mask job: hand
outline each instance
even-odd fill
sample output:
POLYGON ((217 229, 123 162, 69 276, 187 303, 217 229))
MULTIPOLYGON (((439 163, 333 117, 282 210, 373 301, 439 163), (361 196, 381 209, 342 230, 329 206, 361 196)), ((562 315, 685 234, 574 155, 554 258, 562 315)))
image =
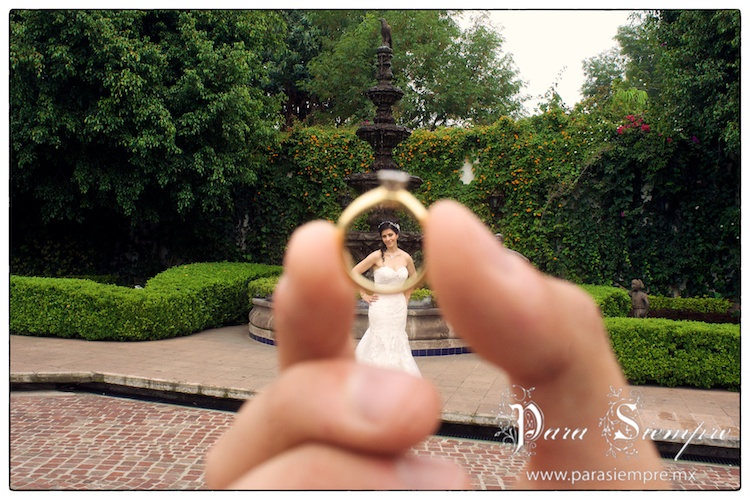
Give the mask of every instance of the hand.
MULTIPOLYGON (((206 476, 209 488, 312 489, 470 489, 468 477, 453 464, 406 455, 409 448, 434 432, 439 425, 440 405, 438 393, 428 381, 400 373, 355 364, 350 331, 355 307, 351 288, 337 258, 336 233, 332 225, 316 221, 301 228, 291 238, 284 264, 284 275, 275 293, 276 332, 281 376, 266 390, 243 406, 234 424, 208 454, 206 476)), ((660 470, 661 462, 651 442, 637 439, 638 459, 609 458, 605 441, 596 434, 600 417, 607 413, 609 387, 624 388, 628 385, 610 348, 599 312, 592 300, 576 286, 546 276, 499 245, 492 234, 466 209, 453 202, 439 202, 432 207, 424 230, 425 254, 430 266, 430 282, 446 319, 477 353, 507 372, 515 384, 534 389, 534 402, 544 410, 545 427, 589 429, 588 440, 539 440, 527 469, 545 471, 660 470)), ((628 482, 576 483, 576 488, 617 489, 664 487, 661 483, 628 482)), ((517 486, 538 489, 558 489, 572 486, 563 482, 530 482, 523 477, 517 486)))
POLYGON ((363 300, 368 304, 372 304, 372 303, 377 301, 379 297, 378 296, 377 294, 364 294, 362 293, 360 294, 363 300))
POLYGON ((274 293, 275 325, 280 374, 276 381, 242 407, 233 425, 217 443, 207 457, 206 480, 208 488, 257 489, 462 489, 471 487, 465 474, 455 465, 405 455, 405 451, 437 430, 440 414, 440 395, 429 382, 406 374, 359 365, 354 360, 354 348, 351 333, 355 302, 351 284, 341 268, 336 228, 325 222, 312 222, 296 231, 290 241, 284 264, 284 273, 274 293))

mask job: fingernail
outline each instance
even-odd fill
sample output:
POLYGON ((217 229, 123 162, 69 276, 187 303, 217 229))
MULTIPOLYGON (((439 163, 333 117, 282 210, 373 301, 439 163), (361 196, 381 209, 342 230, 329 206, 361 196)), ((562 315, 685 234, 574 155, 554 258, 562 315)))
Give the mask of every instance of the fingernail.
POLYGON ((414 388, 414 384, 418 379, 406 373, 372 367, 360 364, 350 379, 349 384, 350 397, 358 413, 367 420, 377 424, 394 417, 406 403, 414 388))
POLYGON ((396 470, 406 489, 417 490, 465 490, 470 488, 467 475, 457 464, 443 460, 430 459, 413 456, 403 456, 396 464, 396 470))

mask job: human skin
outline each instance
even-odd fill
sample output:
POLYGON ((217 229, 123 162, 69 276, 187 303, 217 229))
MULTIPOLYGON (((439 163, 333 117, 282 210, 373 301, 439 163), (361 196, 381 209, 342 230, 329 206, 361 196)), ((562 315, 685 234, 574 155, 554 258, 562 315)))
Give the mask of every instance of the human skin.
MULTIPOLYGON (((354 360, 354 344, 350 333, 355 308, 353 289, 340 263, 337 230, 330 223, 312 222, 297 230, 290 241, 284 263, 284 273, 274 296, 275 325, 280 374, 277 380, 241 408, 232 426, 210 451, 206 469, 206 486, 216 489, 471 489, 469 478, 455 463, 413 456, 409 449, 436 431, 440 423, 441 400, 431 382, 402 373, 357 364, 354 360)), ((433 205, 424 226, 424 248, 431 286, 447 322, 471 345, 473 351, 506 372, 514 384, 533 389, 534 402, 544 411, 546 428, 589 429, 585 440, 539 440, 526 470, 553 471, 660 471, 662 463, 651 441, 635 440, 637 456, 607 456, 608 444, 599 434, 599 420, 608 410, 610 389, 628 387, 612 351, 597 307, 584 291, 571 284, 542 274, 525 261, 504 249, 474 215, 457 203, 445 201, 433 205)), ((578 482, 530 481, 523 474, 514 487, 534 489, 630 489, 667 488, 668 484, 655 481, 578 482)))

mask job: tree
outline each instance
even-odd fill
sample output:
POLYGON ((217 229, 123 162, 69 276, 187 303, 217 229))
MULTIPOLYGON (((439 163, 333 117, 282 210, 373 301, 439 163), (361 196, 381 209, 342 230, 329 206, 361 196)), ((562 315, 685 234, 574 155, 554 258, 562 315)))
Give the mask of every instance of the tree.
MULTIPOLYGON (((360 22, 346 24, 350 26, 342 31, 326 32, 323 50, 308 63, 310 79, 302 83, 302 88, 316 97, 321 104, 319 110, 311 117, 310 122, 342 124, 347 121, 356 122, 371 118, 373 108, 364 95, 364 91, 373 84, 374 78, 373 62, 374 58, 374 49, 379 39, 375 38, 376 14, 359 11, 354 13, 355 17, 363 16, 360 22)), ((321 22, 325 25, 334 24, 325 22, 325 12, 316 12, 315 17, 316 22, 321 22)), ((338 18, 343 14, 338 11, 333 14, 338 18)))
POLYGON ((653 32, 662 50, 660 66, 663 76, 663 87, 655 108, 663 128, 679 145, 670 170, 661 172, 665 187, 664 199, 674 207, 673 226, 679 236, 679 244, 686 246, 701 245, 710 251, 685 255, 683 268, 696 282, 687 285, 708 288, 717 280, 730 280, 734 289, 739 292, 740 237, 740 12, 736 10, 683 10, 679 11, 661 11, 654 15, 653 32))
POLYGON ((661 66, 662 47, 654 33, 655 25, 654 13, 649 11, 643 11, 635 14, 630 25, 619 27, 615 38, 620 45, 620 53, 626 58, 624 88, 634 88, 647 92, 650 99, 656 99, 663 86, 663 78, 661 66))
POLYGON ((280 99, 266 91, 269 62, 283 45, 284 22, 277 12, 265 11, 16 10, 11 13, 10 26, 11 190, 13 239, 20 240, 36 223, 75 222, 68 230, 104 231, 94 221, 112 226, 122 224, 120 239, 132 231, 154 233, 155 227, 185 230, 187 240, 199 230, 194 224, 206 215, 232 209, 233 190, 239 185, 252 183, 267 144, 275 139, 279 119, 280 99))
POLYGON ((406 92, 394 112, 406 126, 433 128, 440 125, 463 122, 489 123, 501 116, 519 114, 523 106, 518 94, 522 85, 513 66, 512 56, 501 54, 503 38, 482 18, 477 18, 471 27, 463 31, 459 27, 453 14, 446 11, 401 10, 397 11, 313 11, 309 18, 323 31, 322 51, 309 62, 310 79, 299 84, 321 102, 320 110, 314 117, 315 121, 341 124, 371 119, 374 110, 362 92, 374 84, 375 49, 379 44, 379 18, 386 18, 392 28, 395 52, 393 61, 394 83, 406 92))
POLYGON ((616 83, 621 82, 624 78, 624 73, 625 61, 618 48, 613 48, 598 55, 583 61, 583 67, 585 78, 581 91, 583 98, 591 98, 596 97, 600 100, 604 100, 610 97, 614 91, 616 83))
MULTIPOLYGON (((524 105, 519 93, 523 84, 518 78, 518 73, 513 66, 512 55, 503 55, 501 49, 504 38, 480 17, 472 26, 461 32, 458 38, 448 46, 443 57, 437 56, 438 64, 434 80, 422 78, 423 85, 412 94, 406 96, 404 107, 404 120, 413 126, 433 129, 439 126, 462 124, 491 124, 503 116, 519 116, 524 105)), ((425 67, 424 63, 415 67, 421 69, 425 67)))
POLYGON ((310 79, 309 62, 322 51, 322 37, 323 29, 314 25, 308 12, 299 10, 286 10, 281 12, 287 23, 286 48, 271 65, 269 77, 271 82, 269 89, 275 94, 282 94, 286 97, 283 105, 284 125, 287 129, 291 128, 296 120, 302 122, 313 112, 320 109, 321 105, 318 97, 305 90, 305 85, 310 79))
POLYGON ((740 146, 740 12, 736 10, 690 10, 686 11, 661 11, 654 31, 663 50, 661 62, 665 83, 660 101, 664 107, 664 112, 674 124, 676 129, 683 130, 687 139, 693 135, 689 131, 698 131, 703 143, 708 142, 711 149, 717 148, 730 157, 738 158, 740 146))
POLYGON ((636 270, 661 287, 663 293, 698 295, 708 293, 736 294, 739 290, 739 193, 739 28, 739 11, 675 10, 644 12, 639 21, 617 31, 621 52, 626 58, 625 79, 614 87, 612 98, 593 115, 603 122, 617 124, 617 135, 610 145, 602 143, 602 160, 589 184, 602 187, 592 199, 601 206, 622 202, 622 224, 628 235, 628 259, 636 270))

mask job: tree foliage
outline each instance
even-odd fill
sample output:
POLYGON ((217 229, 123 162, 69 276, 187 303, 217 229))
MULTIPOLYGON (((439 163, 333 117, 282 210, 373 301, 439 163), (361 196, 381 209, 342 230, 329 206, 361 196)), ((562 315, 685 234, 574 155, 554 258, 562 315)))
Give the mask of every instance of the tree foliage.
POLYGON ((298 86, 315 97, 320 103, 314 122, 336 124, 353 123, 372 118, 373 108, 362 92, 374 84, 375 48, 380 45, 379 18, 385 18, 392 27, 395 55, 393 61, 394 83, 406 92, 395 111, 401 124, 411 127, 433 128, 443 125, 459 123, 490 123, 501 116, 520 114, 523 104, 518 94, 522 85, 510 55, 502 53, 503 38, 488 25, 485 18, 478 17, 469 28, 461 31, 454 15, 447 11, 399 10, 395 11, 310 11, 307 16, 322 33, 321 52, 311 60, 308 66, 310 78, 299 82, 298 86))
POLYGON ((281 12, 285 19, 287 25, 286 38, 286 47, 271 64, 269 73, 270 83, 269 89, 274 93, 283 94, 285 99, 283 105, 284 125, 288 130, 297 122, 303 121, 312 113, 321 107, 319 97, 305 90, 303 83, 310 80, 309 62, 321 52, 323 40, 323 28, 314 25, 310 17, 305 11, 295 10, 286 10, 281 12))
POLYGON ((653 31, 655 18, 653 12, 643 11, 635 14, 632 22, 628 25, 619 27, 615 38, 620 46, 620 53, 626 58, 625 75, 624 85, 628 88, 635 88, 646 92, 650 99, 655 99, 663 87, 663 78, 661 64, 662 48, 653 31))
POLYGON ((684 138, 690 138, 699 127, 702 143, 709 142, 709 148, 719 148, 725 156, 735 157, 739 154, 740 142, 739 128, 740 74, 740 12, 736 10, 688 10, 684 11, 660 11, 653 29, 662 49, 661 66, 665 81, 659 100, 664 115, 668 117, 684 138))
POLYGON ((379 44, 378 17, 386 17, 393 28, 396 83, 407 92, 397 112, 399 122, 419 125, 394 152, 398 165, 425 181, 415 194, 427 204, 444 197, 460 200, 543 271, 581 283, 612 285, 641 277, 652 292, 688 296, 711 294, 735 297, 739 294, 739 14, 733 11, 647 11, 638 22, 620 30, 620 51, 588 60, 589 98, 570 110, 553 94, 533 117, 513 118, 516 80, 509 59, 503 67, 502 40, 479 21, 462 32, 451 13, 436 11, 307 11, 261 12, 13 11, 11 19, 12 268, 50 275, 48 260, 81 273, 80 265, 106 259, 109 269, 126 270, 135 252, 152 247, 165 266, 164 252, 182 251, 182 258, 202 261, 244 257, 279 264, 289 235, 299 225, 315 218, 335 219, 351 196, 344 178, 368 169, 373 153, 348 124, 373 117, 362 92, 374 83, 374 48, 379 44), (469 158, 474 179, 467 185, 460 179, 469 158), (337 125, 302 126, 296 119, 337 125), (472 124, 463 128, 437 126, 453 122, 472 124), (291 129, 278 133, 282 115, 291 129), (55 225, 54 220, 81 221, 55 225))
POLYGON ((263 12, 217 11, 196 12, 156 11, 14 11, 11 24, 11 117, 14 193, 33 192, 41 202, 44 219, 78 219, 87 211, 105 206, 135 220, 156 218, 165 202, 176 213, 185 214, 193 210, 216 210, 231 203, 231 185, 238 179, 252 180, 253 165, 259 161, 261 148, 248 148, 247 144, 264 144, 273 138, 279 99, 267 95, 258 87, 268 78, 264 66, 274 43, 279 43, 280 19, 275 14, 263 12))
POLYGON ((607 180, 602 174, 588 179, 589 187, 600 185, 611 200, 628 199, 628 208, 622 211, 624 223, 631 221, 628 231, 632 251, 628 257, 649 281, 669 284, 664 292, 692 294, 714 290, 718 275, 731 284, 732 294, 737 292, 740 257, 739 232, 739 142, 736 133, 739 129, 739 11, 680 10, 644 12, 639 22, 620 28, 617 38, 627 62, 624 81, 619 84, 613 98, 603 107, 596 109, 586 103, 588 115, 617 125, 618 141, 627 147, 614 149, 602 148, 605 170, 615 168, 616 178, 607 180), (633 179, 632 187, 626 190, 618 178, 633 179), (611 181, 616 188, 606 188, 611 181), (671 262, 667 267, 659 262, 671 262))
POLYGON ((11 184, 15 237, 23 237, 27 225, 22 216, 35 212, 43 222, 62 221, 82 223, 105 219, 146 232, 151 223, 167 227, 181 224, 190 234, 190 226, 208 214, 232 209, 233 187, 254 181, 258 165, 264 161, 265 145, 276 138, 280 99, 262 89, 268 82, 268 66, 283 43, 284 22, 276 12, 266 11, 19 10, 11 13, 10 31, 11 184))
POLYGON ((616 85, 624 80, 624 71, 625 63, 624 59, 617 48, 613 48, 596 56, 583 61, 583 67, 585 79, 584 83, 581 89, 581 94, 583 98, 597 98, 601 100, 605 99, 613 94, 616 85))

